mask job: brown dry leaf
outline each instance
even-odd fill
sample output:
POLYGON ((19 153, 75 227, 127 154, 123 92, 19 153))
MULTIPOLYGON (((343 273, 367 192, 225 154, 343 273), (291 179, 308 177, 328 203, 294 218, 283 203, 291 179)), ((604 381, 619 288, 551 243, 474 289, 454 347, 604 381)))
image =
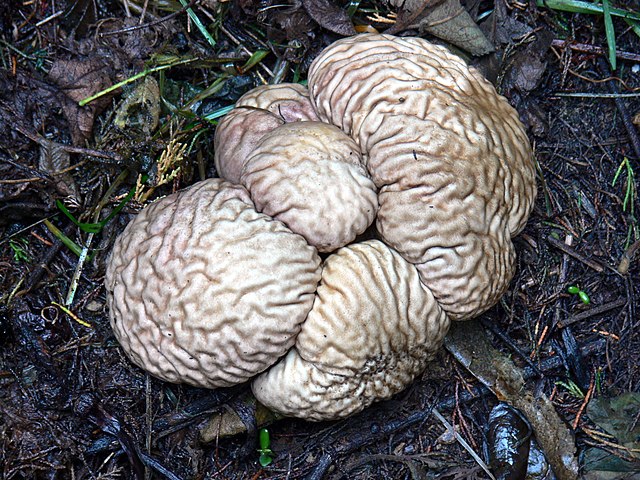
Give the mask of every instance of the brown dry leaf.
POLYGON ((544 30, 537 33, 536 40, 527 45, 524 51, 519 51, 515 54, 511 63, 506 73, 503 88, 507 90, 514 88, 519 92, 525 94, 537 88, 547 68, 547 54, 553 40, 553 34, 544 30))
POLYGON ((511 16, 504 0, 496 0, 494 10, 488 18, 480 27, 493 44, 510 44, 530 33, 533 29, 525 24, 517 20, 511 16))
MULTIPOLYGON (((247 427, 240 417, 233 409, 229 408, 222 412, 214 414, 200 429, 200 441, 206 444, 216 441, 220 438, 228 437, 246 433, 247 427)), ((257 427, 261 428, 270 424, 282 417, 278 414, 268 409, 260 403, 251 395, 242 400, 248 409, 255 409, 255 418, 257 427)))
POLYGON ((395 33, 409 29, 418 28, 421 33, 428 33, 459 47, 476 56, 488 54, 495 49, 468 13, 462 6, 459 0, 388 0, 391 5, 399 8, 398 19, 395 25, 384 33, 395 33))
POLYGON ((110 86, 111 82, 108 72, 108 67, 96 57, 68 60, 56 60, 49 73, 49 77, 60 89, 63 94, 60 99, 65 117, 68 121, 74 145, 83 145, 85 140, 89 138, 92 132, 95 116, 109 103, 109 97, 105 96, 84 107, 77 106, 79 101, 110 86))
POLYGON ((42 137, 38 142, 40 146, 39 170, 49 175, 53 180, 57 191, 64 196, 71 196, 76 200, 78 196, 77 186, 73 177, 67 172, 62 172, 70 166, 70 153, 58 143, 49 140, 42 137))
POLYGON ((575 442, 572 433, 560 418, 548 397, 544 394, 536 395, 525 386, 523 373, 511 360, 491 345, 483 329, 476 320, 453 325, 445 341, 446 349, 479 380, 493 392, 499 400, 504 401, 521 411, 530 423, 538 441, 546 456, 558 480, 574 480, 578 478, 578 466, 575 442))
POLYGON ((355 35, 356 31, 350 18, 344 10, 330 0, 302 0, 302 3, 309 16, 321 26, 330 31, 345 36, 355 35))

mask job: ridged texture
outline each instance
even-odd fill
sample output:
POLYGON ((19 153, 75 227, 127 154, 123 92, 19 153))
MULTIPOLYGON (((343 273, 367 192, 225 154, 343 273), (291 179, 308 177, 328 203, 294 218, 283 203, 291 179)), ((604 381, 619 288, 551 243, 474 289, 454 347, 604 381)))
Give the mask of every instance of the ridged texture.
POLYGON ((285 123, 282 119, 267 111, 253 108, 235 108, 222 119, 217 127, 214 140, 215 144, 214 162, 218 173, 220 177, 236 184, 240 183, 240 178, 245 162, 263 136, 279 126, 285 123))
POLYGON ((421 39, 366 34, 340 40, 326 49, 312 64, 309 75, 310 92, 320 118, 336 125, 358 142, 373 180, 379 190, 378 230, 385 242, 399 251, 405 259, 417 265, 422 279, 453 319, 471 319, 495 304, 507 287, 513 275, 514 256, 511 238, 523 228, 535 198, 535 171, 530 145, 516 112, 479 73, 443 48, 421 39))
POLYGON ((112 328, 117 339, 133 362, 163 380, 210 388, 233 385, 245 381, 270 366, 294 344, 296 336, 312 305, 320 271, 316 250, 282 224, 256 211, 245 188, 217 179, 197 183, 188 189, 166 197, 147 207, 131 222, 117 239, 108 264, 105 281, 112 328))
POLYGON ((221 177, 234 183, 240 183, 240 177, 245 162, 263 136, 277 127, 286 123, 302 121, 312 121, 319 120, 310 101, 307 89, 303 85, 283 83, 285 84, 259 86, 251 90, 239 98, 234 109, 222 119, 216 129, 214 160, 216 169, 221 177))
POLYGON ((309 97, 309 93, 306 87, 302 85, 294 83, 282 83, 280 84, 259 86, 251 90, 242 96, 236 103, 236 107, 252 107, 267 110, 281 118, 287 123, 299 121, 317 121, 318 117, 312 104, 309 97))
POLYGON ((361 156, 357 144, 337 128, 324 123, 307 121, 285 124, 265 135, 246 161, 240 181, 249 190, 257 209, 285 223, 290 229, 306 238, 308 242, 322 252, 330 252, 351 242, 373 222, 378 206, 377 191, 365 168, 361 165, 361 156))
POLYGON ((295 349, 271 369, 255 379, 252 387, 257 400, 282 414, 317 420, 324 420, 344 417, 361 410, 375 401, 389 397, 405 388, 420 373, 441 345, 449 326, 449 320, 428 289, 421 283, 415 267, 381 242, 373 240, 344 247, 327 258, 323 267, 322 277, 313 307, 298 336, 295 349))

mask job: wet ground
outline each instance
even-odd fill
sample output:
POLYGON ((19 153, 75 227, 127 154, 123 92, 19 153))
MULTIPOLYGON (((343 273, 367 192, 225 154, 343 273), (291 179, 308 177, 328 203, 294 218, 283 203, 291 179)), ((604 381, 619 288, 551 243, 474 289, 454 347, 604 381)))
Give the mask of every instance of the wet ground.
MULTIPOLYGON (((285 419, 269 425, 274 462, 263 469, 258 462, 256 433, 202 442, 201 430, 213 412, 253 412, 245 403, 246 387, 209 391, 163 383, 144 374, 124 357, 109 328, 103 283, 106 257, 116 236, 145 202, 216 174, 211 157, 215 121, 243 92, 260 83, 303 80, 314 55, 334 40, 355 30, 394 28, 403 34, 416 34, 420 28, 483 56, 468 56, 521 113, 537 155, 539 195, 526 230, 516 239, 519 271, 502 301, 479 319, 494 345, 522 368, 528 367, 527 387, 548 397, 574 433, 583 471, 596 470, 596 478, 628 478, 629 472, 607 477, 588 461, 595 446, 629 461, 637 452, 618 447, 626 441, 620 427, 609 427, 588 403, 618 401, 620 410, 637 404, 624 394, 640 391, 639 274, 640 227, 636 177, 640 158, 640 38, 622 18, 613 17, 617 69, 612 70, 603 16, 558 12, 531 2, 467 1, 470 22, 481 29, 461 38, 447 13, 437 33, 424 26, 422 15, 441 4, 456 9, 454 2, 413 2, 399 8, 376 2, 344 4, 306 1, 285 6, 277 2, 190 2, 189 7, 213 36, 208 40, 178 1, 12 1, 0 8, 0 408, 0 464, 3 478, 139 478, 227 479, 274 478, 488 478, 475 461, 431 412, 434 406, 482 458, 488 446, 489 414, 497 400, 445 350, 408 390, 345 421, 317 424, 285 419), (98 93, 105 93, 83 108, 77 102, 98 93), (182 152, 170 143, 186 144, 182 152), (103 92, 120 81, 121 88, 103 92)), ((633 432, 639 421, 637 410, 618 416, 633 432)), ((631 10, 633 1, 613 5, 631 10)))

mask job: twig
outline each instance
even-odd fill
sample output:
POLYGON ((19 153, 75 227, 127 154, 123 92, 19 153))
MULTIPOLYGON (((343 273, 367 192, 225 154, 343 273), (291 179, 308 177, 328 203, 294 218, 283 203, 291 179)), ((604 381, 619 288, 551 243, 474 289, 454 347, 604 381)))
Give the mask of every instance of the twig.
POLYGON ((625 94, 619 93, 616 94, 612 93, 597 93, 575 92, 569 93, 559 92, 553 94, 553 96, 562 97, 588 98, 633 98, 640 97, 640 92, 634 93, 625 94))
MULTIPOLYGON (((621 115, 623 124, 629 136, 637 160, 640 160, 640 136, 637 131, 632 118, 627 109, 622 98, 615 97, 614 100, 617 108, 621 115)), ((598 62, 598 66, 606 75, 610 70, 607 62, 600 58, 598 62)), ((615 94, 619 93, 617 85, 613 82, 609 82, 609 90, 615 94)))
POLYGON ((161 65, 156 67, 146 69, 124 80, 79 101, 78 105, 82 107, 95 100, 105 95, 139 79, 145 77, 149 74, 194 62, 198 59, 192 58, 187 58, 189 59, 180 60, 170 64, 161 65))
MULTIPOLYGON (((91 149, 58 143, 56 143, 56 146, 69 153, 73 153, 112 160, 121 164, 124 160, 121 155, 114 152, 108 152, 91 149)), ((46 146, 50 142, 43 137, 24 126, 19 123, 12 125, 16 130, 34 142, 41 146, 46 146)), ((55 173, 62 173, 73 168, 70 167, 69 168, 55 173)), ((82 164, 80 163, 72 167, 76 168, 82 164)))
POLYGON ((181 14, 187 10, 187 8, 193 7, 198 0, 191 0, 187 5, 176 11, 170 14, 148 23, 132 26, 103 33, 99 33, 98 37, 105 37, 113 35, 117 35, 123 33, 127 33, 141 29, 149 28, 156 25, 163 23, 181 14))
POLYGON ((495 478, 491 472, 486 464, 471 447, 455 430, 453 426, 444 418, 435 407, 432 411, 433 415, 451 432, 455 438, 462 446, 472 457, 476 462, 487 474, 491 480, 495 480, 495 478))
MULTIPOLYGON (((569 48, 572 50, 583 53, 602 55, 606 55, 607 52, 601 47, 582 43, 574 43, 567 40, 555 39, 551 42, 553 47, 564 48, 569 48)), ((640 62, 640 54, 639 54, 616 50, 616 55, 618 58, 631 61, 640 62)))
MULTIPOLYGON (((223 25, 219 25, 221 30, 229 39, 243 50, 247 54, 251 57, 256 52, 252 52, 248 49, 227 29, 223 25)), ((274 77, 274 73, 266 66, 262 62, 258 64, 270 77, 274 77)), ((264 83, 267 84, 266 80, 264 83)))
POLYGON ((574 249, 563 242, 557 239, 552 236, 548 236, 546 240, 555 247, 591 268, 595 270, 596 272, 601 273, 604 271, 604 267, 598 263, 585 257, 579 253, 574 249))
POLYGON ((599 315, 613 309, 624 306, 627 302, 627 299, 623 298, 607 303, 580 313, 568 318, 564 320, 559 320, 556 327, 563 328, 573 324, 591 317, 599 315))
POLYGON ((575 431, 579 425, 580 419, 593 394, 595 387, 595 383, 592 377, 589 388, 579 409, 572 425, 573 430, 575 431))

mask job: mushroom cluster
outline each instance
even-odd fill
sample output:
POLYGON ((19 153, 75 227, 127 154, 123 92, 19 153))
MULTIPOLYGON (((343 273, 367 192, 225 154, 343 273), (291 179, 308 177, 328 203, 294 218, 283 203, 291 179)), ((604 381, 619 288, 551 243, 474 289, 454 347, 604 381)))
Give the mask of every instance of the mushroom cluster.
POLYGON ((536 194, 532 149, 516 112, 477 71, 442 47, 422 39, 366 34, 339 40, 323 51, 310 66, 308 88, 295 84, 261 86, 244 95, 216 129, 215 164, 221 178, 207 180, 151 204, 132 221, 117 240, 109 260, 105 279, 111 323, 116 337, 133 362, 161 379, 215 389, 253 379, 252 387, 257 400, 281 414, 316 420, 342 418, 401 391, 421 373, 442 343, 450 322, 475 317, 496 303, 513 277, 515 256, 511 238, 524 227, 536 194), (357 241, 375 221, 375 240, 357 241))

